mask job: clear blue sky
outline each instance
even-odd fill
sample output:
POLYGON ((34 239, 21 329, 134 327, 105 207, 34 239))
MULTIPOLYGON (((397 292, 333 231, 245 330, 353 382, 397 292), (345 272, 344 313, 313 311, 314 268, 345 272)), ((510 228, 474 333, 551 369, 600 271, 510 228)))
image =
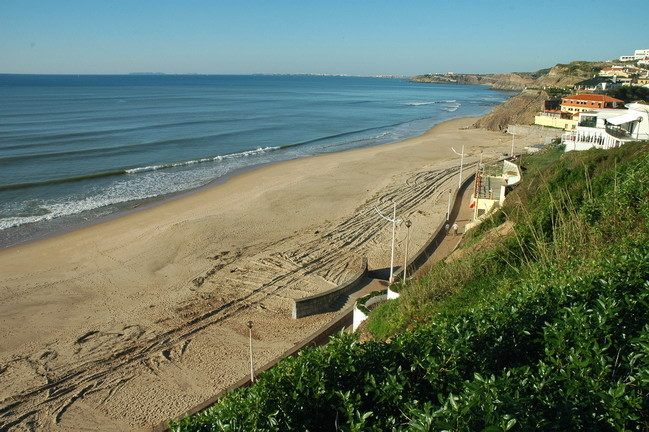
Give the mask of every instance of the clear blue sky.
POLYGON ((0 73, 78 73, 83 74, 149 72, 229 74, 269 73, 315 73, 377 75, 412 75, 428 73, 492 73, 535 70, 574 60, 607 60, 630 54, 636 49, 649 48, 649 1, 560 0, 518 1, 456 0, 176 0, 0 0, 0 73))

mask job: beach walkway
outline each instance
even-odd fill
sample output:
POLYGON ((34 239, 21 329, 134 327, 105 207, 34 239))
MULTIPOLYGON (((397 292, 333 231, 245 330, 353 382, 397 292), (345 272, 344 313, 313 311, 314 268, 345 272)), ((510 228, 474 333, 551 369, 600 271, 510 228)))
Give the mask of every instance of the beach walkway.
MULTIPOLYGON (((434 264, 450 255, 457 247, 461 240, 465 225, 472 221, 474 210, 469 208, 474 187, 474 182, 467 186, 460 197, 461 201, 458 214, 448 222, 451 228, 455 222, 458 226, 458 233, 456 236, 452 227, 441 242, 437 245, 424 263, 416 269, 410 277, 418 277, 423 275, 434 264)), ((343 314, 352 312, 356 300, 374 291, 379 291, 387 289, 388 285, 388 281, 381 277, 383 273, 388 273, 381 270, 370 271, 368 276, 359 284, 357 289, 342 295, 330 305, 330 312, 340 311, 343 314)))
POLYGON ((458 235, 455 235, 452 228, 444 239, 435 249, 424 264, 419 267, 413 274, 413 278, 421 276, 434 264, 450 255, 458 246, 462 238, 462 233, 464 233, 465 226, 473 220, 474 211, 470 206, 472 195, 474 188, 474 183, 472 183, 465 189, 461 198, 461 202, 458 214, 455 218, 449 221, 451 228, 455 222, 458 226, 458 235))

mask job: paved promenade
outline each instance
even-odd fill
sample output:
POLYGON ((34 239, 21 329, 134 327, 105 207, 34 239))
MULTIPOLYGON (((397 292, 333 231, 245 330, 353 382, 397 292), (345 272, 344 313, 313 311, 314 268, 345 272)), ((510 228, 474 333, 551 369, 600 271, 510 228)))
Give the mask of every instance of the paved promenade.
MULTIPOLYGON (((474 186, 473 182, 465 189, 461 199, 461 203, 459 212, 457 216, 449 221, 449 226, 453 226, 454 222, 458 224, 458 235, 456 236, 451 228, 448 233, 432 252, 424 264, 414 271, 414 274, 407 277, 418 277, 422 275, 435 263, 445 258, 454 251, 461 241, 465 225, 472 221, 474 210, 469 207, 474 186)), ((368 278, 364 284, 360 284, 358 290, 349 294, 352 306, 354 300, 374 291, 386 289, 388 285, 387 281, 379 278, 368 278)))

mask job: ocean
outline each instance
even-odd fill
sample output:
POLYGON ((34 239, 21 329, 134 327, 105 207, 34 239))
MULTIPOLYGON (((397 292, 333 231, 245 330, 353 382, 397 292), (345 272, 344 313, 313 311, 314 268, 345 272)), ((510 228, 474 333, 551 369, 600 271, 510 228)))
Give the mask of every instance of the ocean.
POLYGON ((422 134, 434 125, 453 118, 483 115, 512 95, 478 86, 413 83, 406 79, 327 76, 250 75, 242 76, 208 75, 0 75, 0 249, 99 221, 144 203, 156 201, 196 189, 236 172, 262 165, 302 157, 394 142, 422 134))

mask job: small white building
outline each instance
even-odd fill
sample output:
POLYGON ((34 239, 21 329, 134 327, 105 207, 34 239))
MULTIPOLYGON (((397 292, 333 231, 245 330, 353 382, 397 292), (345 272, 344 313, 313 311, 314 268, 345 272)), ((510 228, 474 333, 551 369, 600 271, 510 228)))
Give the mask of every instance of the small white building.
POLYGON ((630 56, 622 56, 620 57, 620 61, 630 61, 641 60, 645 60, 649 58, 649 49, 639 49, 641 50, 636 50, 634 51, 634 55, 630 56))
POLYGON ((579 120, 576 130, 562 135, 562 142, 565 146, 565 151, 582 150, 593 148, 609 149, 621 146, 626 142, 642 140, 649 140, 649 105, 638 103, 629 103, 626 110, 614 109, 604 109, 580 113, 579 120))

